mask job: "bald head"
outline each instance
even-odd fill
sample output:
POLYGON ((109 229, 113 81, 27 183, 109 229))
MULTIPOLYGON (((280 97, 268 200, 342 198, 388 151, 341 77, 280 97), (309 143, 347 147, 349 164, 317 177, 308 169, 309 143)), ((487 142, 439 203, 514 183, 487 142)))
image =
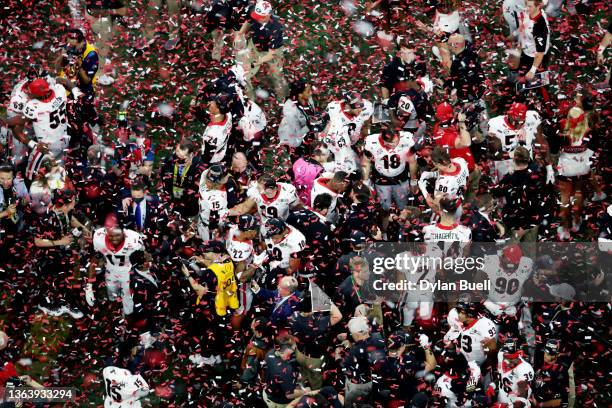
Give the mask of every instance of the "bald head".
POLYGON ((241 173, 245 171, 247 167, 248 163, 248 162, 247 158, 245 154, 241 152, 235 152, 232 157, 232 162, 231 167, 233 171, 239 172, 241 173))
POLYGON ((455 55, 459 54, 460 53, 465 49, 466 41, 464 36, 460 34, 457 33, 450 36, 448 42, 451 52, 455 55))

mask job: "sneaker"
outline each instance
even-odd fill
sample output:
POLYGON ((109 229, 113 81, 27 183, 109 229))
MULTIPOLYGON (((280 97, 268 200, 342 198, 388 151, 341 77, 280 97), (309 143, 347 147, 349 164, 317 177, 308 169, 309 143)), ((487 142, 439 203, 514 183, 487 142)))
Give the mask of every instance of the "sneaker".
POLYGON ((78 308, 69 306, 65 305, 60 308, 62 314, 66 313, 70 315, 73 319, 79 319, 83 317, 83 314, 78 308))
POLYGON ((582 220, 579 220, 577 223, 574 219, 572 222, 571 232, 574 233, 575 233, 579 232, 582 224, 582 220))
POLYGON ((39 305, 38 308, 46 314, 53 317, 57 317, 61 316, 64 312, 62 307, 60 307, 54 308, 48 305, 39 305))
POLYGON ((213 357, 215 361, 215 364, 221 364, 222 362, 221 356, 220 355, 217 355, 213 356, 213 357))
POLYGON ((599 193, 593 193, 595 194, 591 197, 591 201, 593 202, 597 202, 605 200, 607 198, 607 194, 603 191, 599 193))
POLYGON ((558 226, 557 233, 558 239, 561 241, 569 240, 571 237, 569 231, 565 228, 561 226, 559 228, 558 226))
POLYGON ((104 75, 99 76, 97 80, 97 83, 104 86, 108 86, 114 83, 115 79, 111 77, 111 76, 107 74, 102 74, 104 75))

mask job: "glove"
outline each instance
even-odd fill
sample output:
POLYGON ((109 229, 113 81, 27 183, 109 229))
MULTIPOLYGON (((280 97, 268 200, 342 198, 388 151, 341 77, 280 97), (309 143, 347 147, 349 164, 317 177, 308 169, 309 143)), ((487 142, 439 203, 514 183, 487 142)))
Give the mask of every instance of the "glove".
POLYGON ((95 298, 93 289, 91 283, 88 283, 85 288, 85 296, 87 304, 91 307, 93 307, 95 303, 95 298))
POLYGON ((552 164, 551 166, 550 164, 546 166, 546 183, 549 184, 554 184, 555 180, 554 170, 553 169, 552 164))
POLYGON ((418 339, 419 343, 422 348, 426 349, 431 347, 431 343, 427 335, 425 334, 420 334, 418 339))

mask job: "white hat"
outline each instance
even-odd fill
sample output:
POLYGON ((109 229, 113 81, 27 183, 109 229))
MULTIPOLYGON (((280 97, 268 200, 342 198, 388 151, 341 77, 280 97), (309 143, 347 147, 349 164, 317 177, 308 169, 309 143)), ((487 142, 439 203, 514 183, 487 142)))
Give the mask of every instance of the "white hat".
POLYGON ((272 14, 272 8, 271 4, 267 1, 258 1, 255 6, 254 10, 250 14, 252 18, 256 20, 260 20, 272 14))
POLYGON ((360 333, 365 333, 369 332, 370 328, 369 323, 366 317, 362 316, 357 316, 359 317, 354 317, 349 320, 348 325, 349 330, 351 334, 360 333))
POLYGON ((576 293, 575 289, 570 285, 566 283, 560 283, 562 284, 553 285, 549 286, 549 292, 552 296, 566 300, 570 301, 575 299, 576 293))

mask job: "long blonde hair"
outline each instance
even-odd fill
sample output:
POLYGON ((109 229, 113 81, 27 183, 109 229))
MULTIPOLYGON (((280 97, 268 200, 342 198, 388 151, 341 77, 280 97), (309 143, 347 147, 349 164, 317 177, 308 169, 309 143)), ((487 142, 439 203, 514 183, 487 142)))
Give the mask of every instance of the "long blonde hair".
POLYGON ((567 135, 570 139, 572 143, 579 141, 583 138, 586 133, 590 130, 588 116, 584 110, 579 107, 575 106, 569 110, 565 127, 565 131, 567 135), (574 125, 572 128, 572 121, 574 125))

